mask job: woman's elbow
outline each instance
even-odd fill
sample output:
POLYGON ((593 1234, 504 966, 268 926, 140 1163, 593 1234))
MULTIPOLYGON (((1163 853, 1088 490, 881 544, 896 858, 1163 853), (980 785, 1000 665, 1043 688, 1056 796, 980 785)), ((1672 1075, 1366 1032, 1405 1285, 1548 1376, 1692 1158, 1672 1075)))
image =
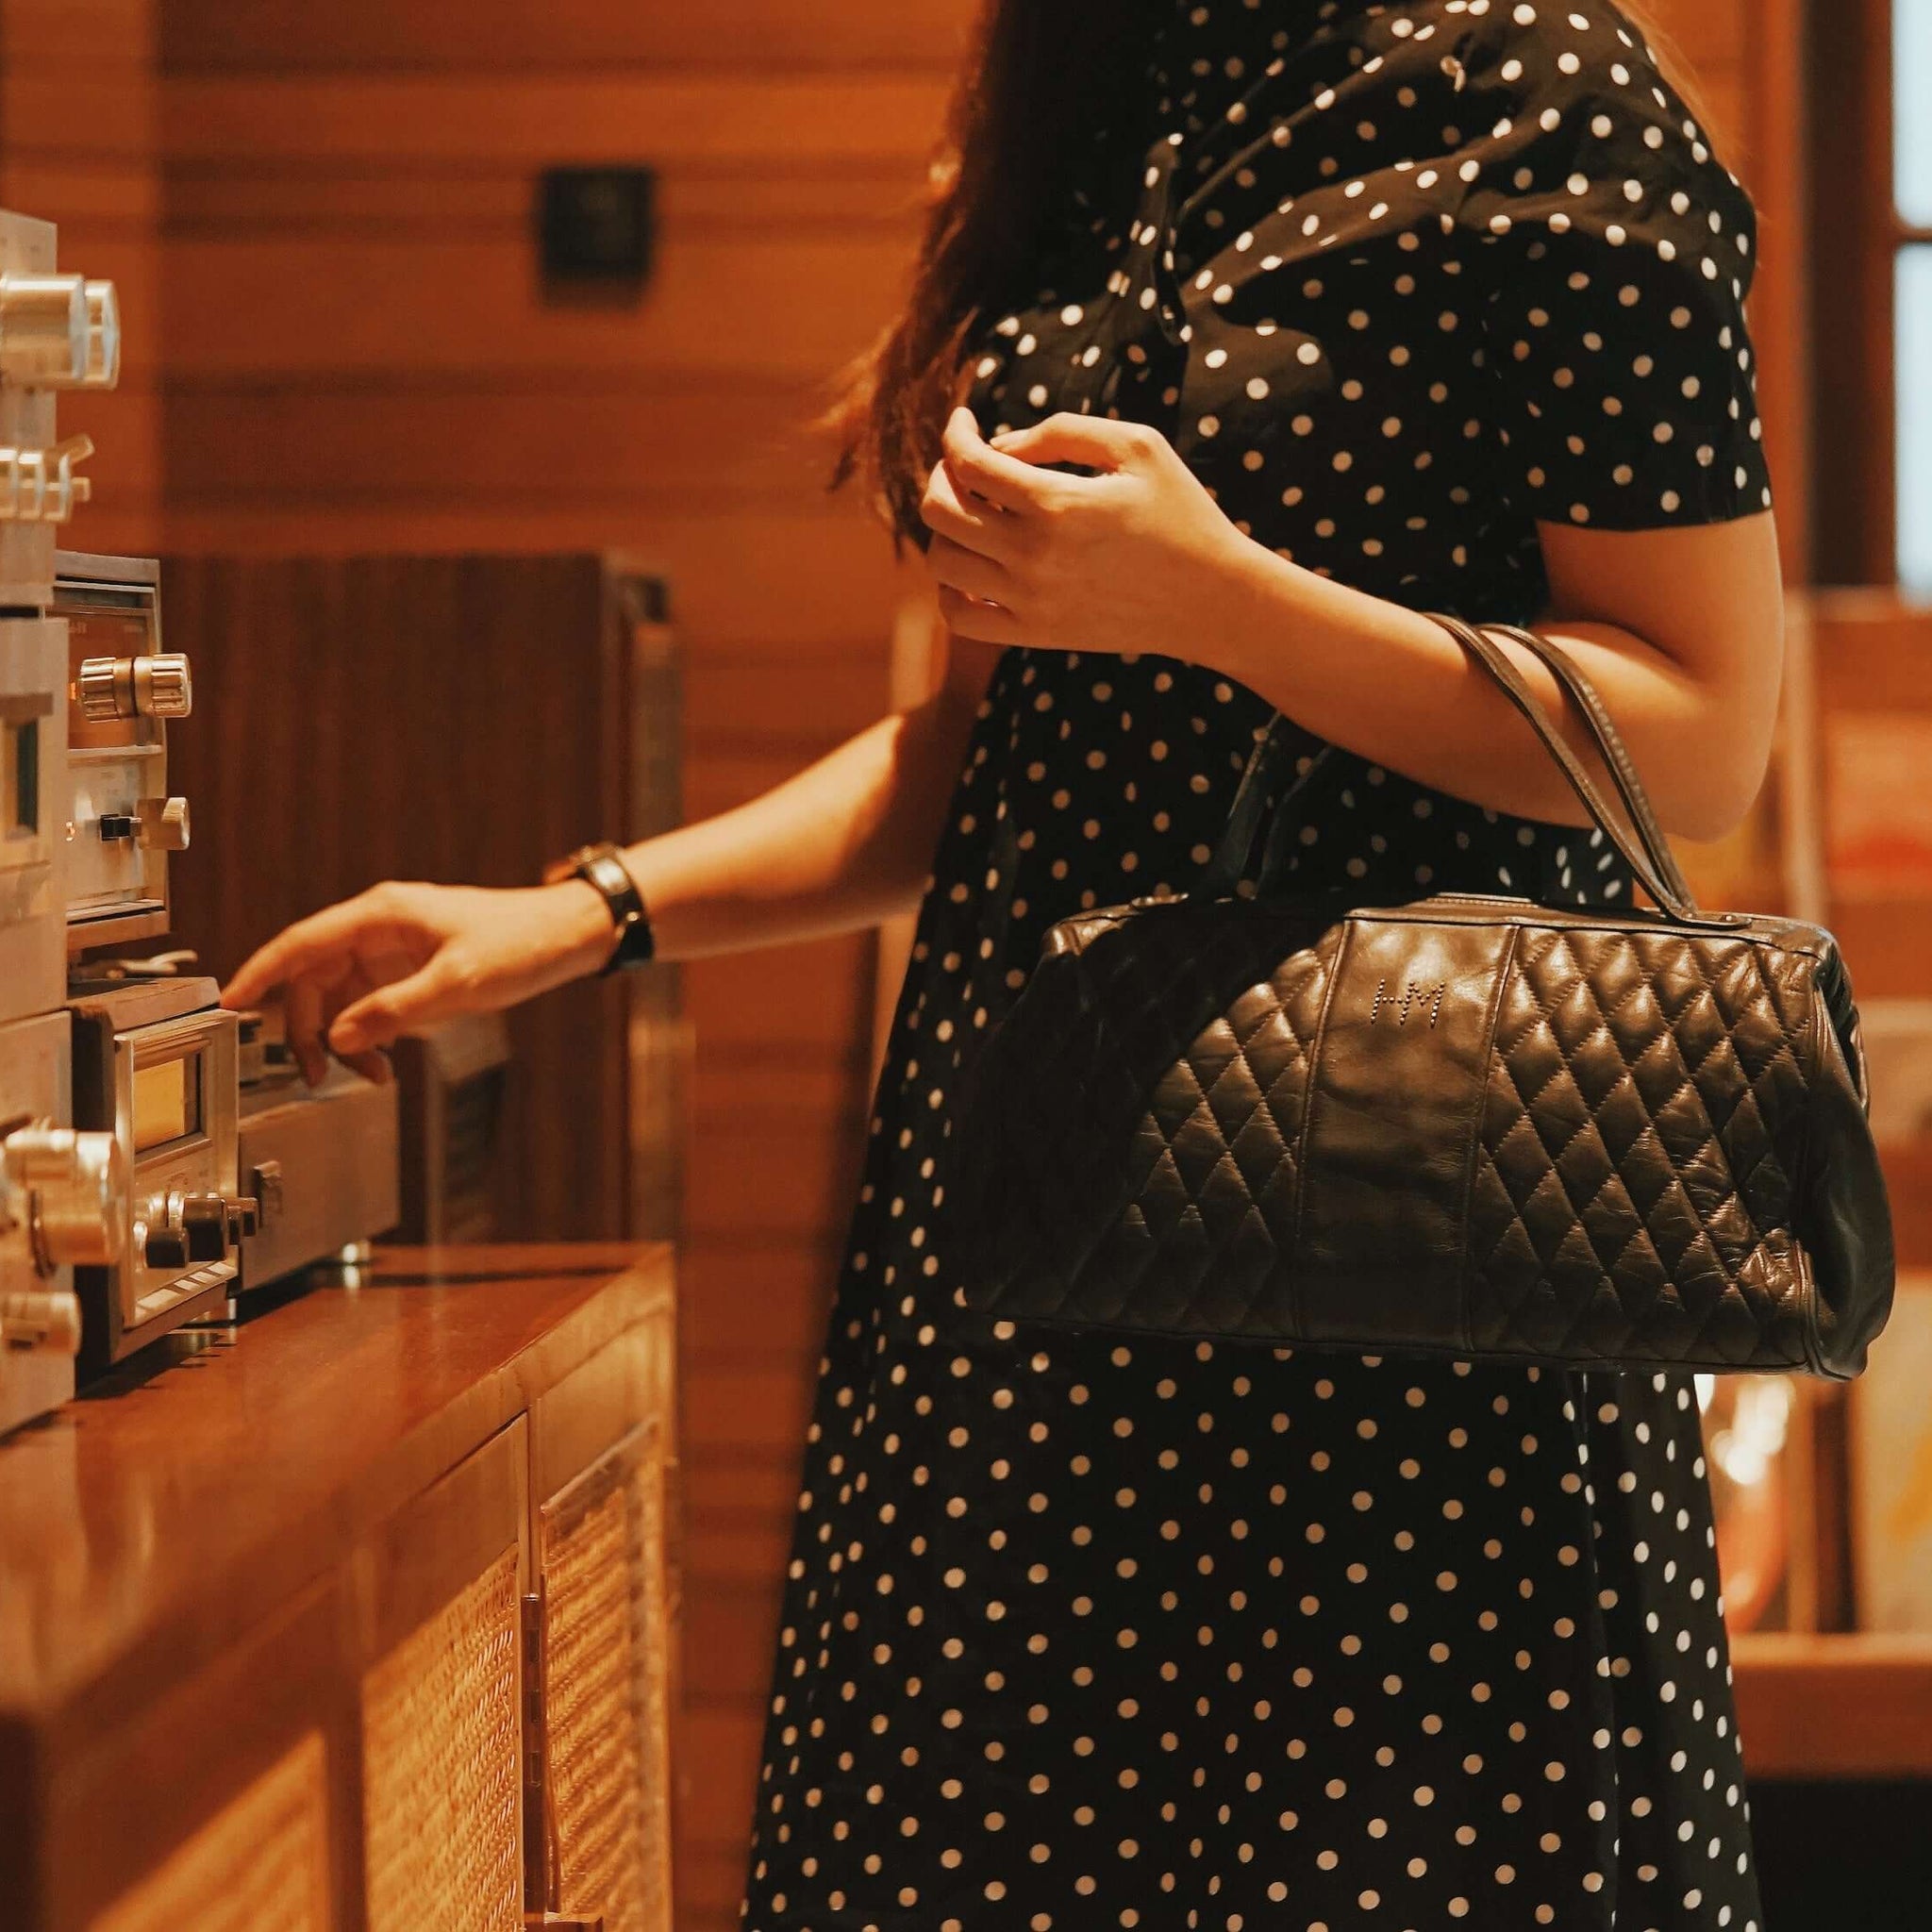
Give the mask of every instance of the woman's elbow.
POLYGON ((1681 793, 1669 830, 1692 842, 1708 843, 1724 840, 1744 822, 1760 792, 1768 763, 1768 755, 1746 768, 1740 765, 1735 774, 1716 769, 1718 760, 1710 760, 1699 775, 1700 781, 1681 793))
POLYGON ((1669 790, 1672 803, 1668 830, 1694 842, 1713 842, 1727 837, 1744 822, 1762 791, 1771 761, 1776 721, 1776 694, 1774 689, 1767 703, 1761 693, 1726 692, 1718 697, 1678 757, 1679 768, 1669 790))

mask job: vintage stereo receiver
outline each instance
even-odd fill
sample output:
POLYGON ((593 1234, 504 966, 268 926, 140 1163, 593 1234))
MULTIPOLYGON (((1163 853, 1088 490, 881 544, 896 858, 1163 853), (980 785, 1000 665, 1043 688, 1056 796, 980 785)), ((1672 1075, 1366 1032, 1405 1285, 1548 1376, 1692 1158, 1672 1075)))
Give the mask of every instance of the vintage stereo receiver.
POLYGON ((61 1010, 0 1025, 0 1434, 45 1412, 72 1395, 83 1318, 73 1282, 74 1263, 100 1266, 109 1259, 127 1209, 126 1172, 118 1142, 108 1133, 78 1133, 63 1124, 70 1118, 71 1041, 69 1014, 61 1010))
POLYGON ((188 658, 161 649, 159 570, 155 560, 59 552, 51 609, 67 625, 67 779, 64 797, 68 949, 73 953, 159 936, 169 930, 168 855, 187 848, 190 837, 188 802, 168 792, 166 723, 189 717, 193 697, 188 658))
POLYGON ((221 1008, 212 979, 164 975, 125 980, 76 981, 72 1001, 75 1124, 112 1136, 127 1175, 126 1205, 105 1261, 75 1273, 83 1311, 82 1374, 95 1373, 192 1317, 224 1311, 239 1272, 241 1241, 256 1224, 256 1203, 238 1191, 239 1025, 236 1014, 221 1008))
POLYGON ((89 495, 89 483, 75 471, 92 449, 86 437, 58 441, 55 418, 58 391, 111 388, 118 379, 120 356, 118 308, 112 284, 56 271, 57 230, 52 224, 0 210, 0 609, 43 611, 50 601, 57 529, 89 495))
POLYGON ((90 490, 76 469, 91 448, 83 437, 58 441, 54 418, 60 390, 110 387, 118 375, 119 325, 112 285, 58 272, 53 225, 0 210, 0 1432, 41 1415, 71 1395, 83 1319, 75 1290, 74 1265, 105 1266, 125 1218, 127 1169, 119 1144, 109 1133, 75 1130, 72 1109, 73 1022, 65 1005, 70 818, 68 740, 72 675, 65 626, 52 615, 57 530, 90 490))
POLYGON ((376 1085, 342 1067, 333 1067, 320 1087, 308 1089, 262 1014, 242 1015, 242 1087, 238 1124, 239 1186, 256 1210, 242 1241, 240 1291, 251 1291, 273 1285, 316 1263, 352 1257, 398 1224, 400 1172, 397 1084, 376 1085))
MULTIPOLYGON (((0 1023, 52 1010, 64 999, 67 957, 64 874, 64 801, 67 713, 65 645, 58 624, 28 617, 0 619, 0 1023)), ((7 1110, 5 1091, 0 1088, 0 1116, 7 1110)))

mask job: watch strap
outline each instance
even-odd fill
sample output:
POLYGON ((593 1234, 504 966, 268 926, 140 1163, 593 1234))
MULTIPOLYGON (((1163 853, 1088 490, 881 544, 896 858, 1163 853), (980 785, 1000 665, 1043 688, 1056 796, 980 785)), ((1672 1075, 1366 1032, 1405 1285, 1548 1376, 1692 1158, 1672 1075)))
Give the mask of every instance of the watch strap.
POLYGON ((587 882, 604 897, 615 928, 616 942, 601 972, 606 974, 648 962, 655 955, 655 939, 642 896, 623 860, 619 847, 608 841, 585 846, 571 857, 570 874, 587 882))

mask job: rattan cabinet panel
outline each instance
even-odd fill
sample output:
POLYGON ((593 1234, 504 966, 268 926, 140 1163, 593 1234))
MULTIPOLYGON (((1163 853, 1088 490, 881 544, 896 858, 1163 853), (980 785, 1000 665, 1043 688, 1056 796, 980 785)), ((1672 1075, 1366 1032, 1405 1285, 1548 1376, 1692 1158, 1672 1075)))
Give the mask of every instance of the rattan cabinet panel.
POLYGON ((569 1916, 602 1916, 606 1932, 667 1932, 671 1924, 669 1692, 670 1584, 664 1560, 665 1464, 662 1431, 653 1423, 639 1429, 540 1509, 539 1556, 543 1592, 542 1699, 550 1864, 557 1909, 569 1916))
POLYGON ((367 1673, 361 1688, 367 1917, 371 1932, 520 1932, 522 1918, 518 1552, 513 1546, 367 1673))
POLYGON ((197 1932, 327 1932, 331 1925, 328 1785, 325 1743, 320 1733, 310 1732, 276 1763, 199 1827, 163 1864, 94 1921, 93 1932, 176 1932, 191 1925, 197 1932))

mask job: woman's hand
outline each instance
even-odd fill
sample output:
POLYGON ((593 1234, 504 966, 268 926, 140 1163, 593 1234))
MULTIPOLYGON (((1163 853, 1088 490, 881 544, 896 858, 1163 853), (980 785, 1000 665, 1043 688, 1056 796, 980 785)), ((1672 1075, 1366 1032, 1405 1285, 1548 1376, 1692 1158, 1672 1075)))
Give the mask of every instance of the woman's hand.
POLYGON ((503 1008, 600 967, 615 941, 608 906, 593 888, 575 878, 539 888, 508 891, 389 882, 293 924, 247 959, 223 992, 224 1005, 253 1008, 278 988, 283 995, 289 1045, 311 1086, 323 1078, 330 1051, 373 1080, 390 1077, 384 1048, 404 1034, 455 1015, 503 1008))
POLYGON ((956 636, 994 643, 1116 654, 1158 653, 1188 657, 1187 642, 1203 633, 1216 580, 1239 578, 1243 553, 1256 546, 1231 523, 1164 436, 1144 425, 1063 413, 986 441, 970 409, 956 408, 944 430, 944 455, 928 480, 921 515, 933 534, 926 559, 945 621, 956 636), (1041 466, 1059 462, 1077 463, 1099 473, 1077 476, 1041 466))

